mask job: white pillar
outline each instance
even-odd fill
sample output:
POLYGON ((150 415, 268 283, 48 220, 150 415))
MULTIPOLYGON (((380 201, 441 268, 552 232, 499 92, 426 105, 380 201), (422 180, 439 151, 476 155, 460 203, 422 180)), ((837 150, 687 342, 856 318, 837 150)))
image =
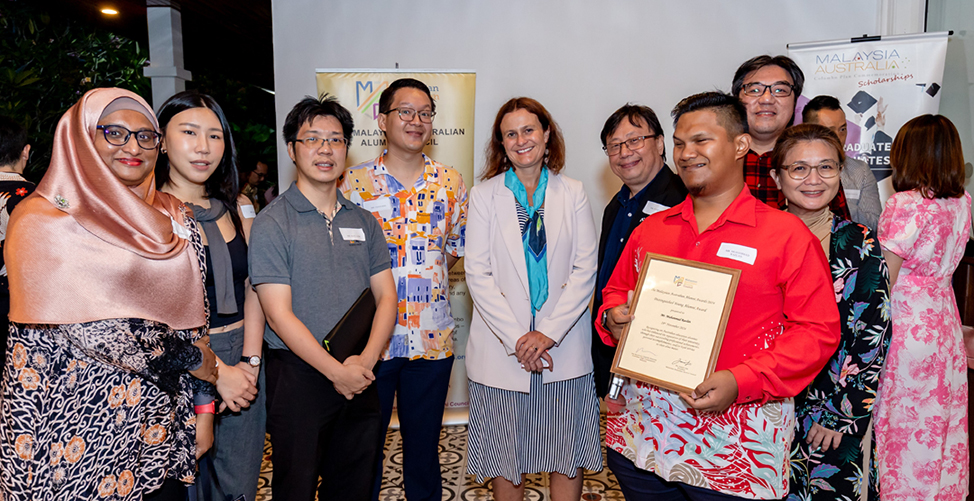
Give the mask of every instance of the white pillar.
POLYGON ((926 0, 881 0, 878 15, 879 35, 895 35, 921 33, 925 31, 926 11, 926 0))
POLYGON ((192 80, 191 73, 183 67, 183 52, 181 28, 181 14, 176 3, 169 0, 147 0, 147 16, 150 54, 150 65, 144 68, 144 75, 151 78, 152 90, 152 105, 157 111, 164 101, 176 93, 185 90, 185 82, 192 80))

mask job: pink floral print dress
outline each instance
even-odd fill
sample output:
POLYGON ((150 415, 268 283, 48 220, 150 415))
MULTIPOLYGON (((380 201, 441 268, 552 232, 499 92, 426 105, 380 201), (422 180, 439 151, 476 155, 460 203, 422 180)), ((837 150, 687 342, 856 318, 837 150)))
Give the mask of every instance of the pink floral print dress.
POLYGON ((875 420, 880 488, 884 501, 910 500, 961 501, 968 495, 969 460, 967 367, 959 315, 951 283, 952 275, 963 255, 971 226, 971 196, 966 193, 961 198, 925 199, 916 190, 895 193, 887 202, 879 223, 879 236, 882 247, 904 259, 896 282, 892 287, 891 311, 893 323, 893 335, 885 367, 881 375, 875 420))

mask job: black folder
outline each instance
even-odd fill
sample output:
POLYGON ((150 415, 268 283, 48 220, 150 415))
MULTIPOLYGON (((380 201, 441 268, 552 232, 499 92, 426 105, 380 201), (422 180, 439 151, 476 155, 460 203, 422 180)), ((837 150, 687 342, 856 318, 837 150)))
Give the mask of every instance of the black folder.
POLYGON ((376 307, 375 300, 370 288, 366 288, 337 324, 326 336, 322 343, 323 347, 338 361, 342 362, 350 356, 362 354, 368 342, 376 307))

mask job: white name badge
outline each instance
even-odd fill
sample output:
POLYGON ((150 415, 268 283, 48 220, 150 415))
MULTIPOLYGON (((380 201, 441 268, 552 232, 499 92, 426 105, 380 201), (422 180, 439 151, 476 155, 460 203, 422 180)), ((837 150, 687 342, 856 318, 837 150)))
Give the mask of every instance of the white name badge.
POLYGON ((391 209, 391 204, 387 197, 380 198, 364 201, 363 202, 361 207, 370 212, 376 213, 380 213, 391 209))
POLYGON ((860 199, 860 190, 854 189, 845 189, 844 192, 846 196, 847 199, 852 199, 856 200, 860 199))
POLYGON ((175 219, 171 218, 173 232, 179 237, 188 240, 192 237, 189 229, 176 221, 175 219))
POLYGON ((662 211, 670 208, 670 207, 651 201, 647 201, 647 202, 642 211, 644 213, 647 215, 651 215, 662 211))
POLYGON ((723 242, 720 246, 716 256, 731 259, 753 265, 757 256, 757 249, 730 243, 723 242))
POLYGON ((248 219, 256 217, 256 213, 255 209, 253 205, 241 205, 241 210, 243 217, 248 219))
POLYGON ((364 230, 361 228, 339 228, 342 236, 344 240, 353 242, 358 241, 366 241, 364 230))

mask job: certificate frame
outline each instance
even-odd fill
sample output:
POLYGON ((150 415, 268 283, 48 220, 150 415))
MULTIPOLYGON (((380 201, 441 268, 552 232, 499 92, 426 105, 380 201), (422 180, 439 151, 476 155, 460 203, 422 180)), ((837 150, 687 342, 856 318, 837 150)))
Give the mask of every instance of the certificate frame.
POLYGON ((630 305, 630 313, 636 317, 625 326, 617 347, 611 368, 611 372, 666 389, 689 394, 714 372, 741 273, 740 269, 732 268, 646 252, 630 305), (687 328, 702 329, 705 345, 698 344, 696 349, 683 350, 681 344, 693 344, 695 336, 669 332, 666 328, 681 329, 675 322, 685 323, 687 328), (679 309, 672 310, 673 315, 649 314, 650 309, 671 308, 657 303, 703 312, 692 319, 681 318, 679 309), (694 294, 682 295, 673 293, 674 287, 689 291, 698 285, 709 299, 693 298, 694 294), (640 309, 640 300, 647 293, 656 301, 640 309), (674 270, 680 271, 682 275, 673 275, 674 270), (687 374, 692 365, 695 372, 687 374), (648 276, 651 287, 646 289, 648 276), (696 307, 707 304, 707 309, 696 307), (691 387, 689 380, 697 381, 691 387), (690 281, 694 286, 684 285, 690 281), (684 303, 694 303, 687 307, 684 303), (665 273, 666 277, 656 276, 665 273), (656 363, 660 357, 662 363, 656 363))

